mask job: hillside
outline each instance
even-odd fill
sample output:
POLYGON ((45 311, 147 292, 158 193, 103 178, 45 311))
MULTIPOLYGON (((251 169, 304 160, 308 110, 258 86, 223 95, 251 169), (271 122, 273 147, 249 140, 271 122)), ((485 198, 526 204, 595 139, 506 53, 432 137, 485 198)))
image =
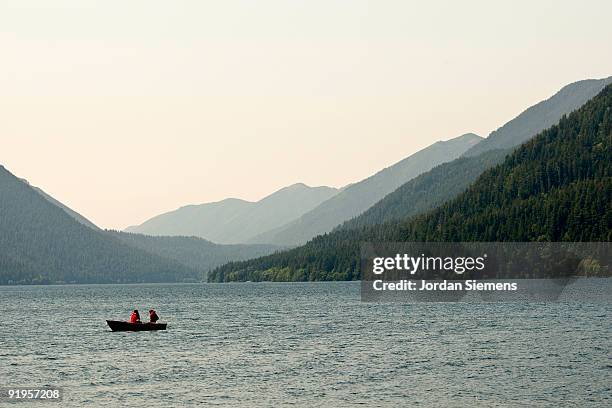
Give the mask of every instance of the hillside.
POLYGON ((402 240, 419 241, 612 241, 612 85, 605 88, 600 94, 577 111, 561 119, 558 125, 552 127, 523 145, 500 165, 483 174, 465 193, 431 213, 417 217, 403 225, 400 237, 402 240))
POLYGON ((480 142, 481 138, 474 134, 466 134, 450 140, 436 143, 361 181, 348 186, 336 195, 294 221, 280 228, 258 236, 248 242, 267 243, 279 245, 293 245, 302 244, 317 235, 328 232, 343 222, 358 215, 406 182, 438 165, 452 160, 458 157, 471 147, 480 142))
MULTIPOLYGON (((73 210, 47 193, 41 189, 37 187, 31 186, 35 190, 50 202, 63 210, 74 219, 80 223, 90 228, 96 230, 100 229, 92 222, 79 213, 73 210)), ((27 183, 24 179, 23 181, 27 183)))
POLYGON ((112 237, 81 224, 61 208, 57 206, 27 184, 0 166, 0 284, 19 283, 97 283, 168 282, 201 280, 201 274, 176 262, 152 255, 144 251, 127 246, 112 237))
POLYGON ((197 236, 217 243, 232 244, 247 242, 257 235, 280 226, 295 219, 336 194, 339 190, 329 187, 311 187, 298 183, 280 190, 256 202, 252 202, 232 198, 213 203, 186 206, 173 211, 156 216, 140 225, 127 228, 125 231, 158 236, 197 236))
POLYGON ((501 162, 511 150, 493 150, 474 157, 462 157, 440 165, 406 183, 388 195, 357 217, 342 224, 339 228, 346 229, 353 229, 400 220, 428 211, 435 208, 464 191, 473 182, 486 170, 501 162))
POLYGON ((209 273, 209 281, 256 280, 316 280, 359 279, 358 241, 531 241, 538 240, 561 241, 611 241, 612 234, 612 86, 608 86, 597 96, 554 126, 538 135, 506 157, 502 163, 484 172, 469 189, 437 209, 404 221, 375 226, 366 225, 358 229, 340 229, 330 234, 319 236, 304 246, 277 254, 248 261, 227 264, 209 273))
POLYGON ((612 82, 612 76, 607 78, 583 80, 567 85, 551 97, 532 106, 492 133, 480 143, 467 151, 464 155, 469 157, 476 156, 486 151, 497 149, 506 149, 515 147, 525 142, 542 131, 558 123, 561 117, 577 109, 600 92, 606 86, 612 82))
POLYGON ((531 138, 541 131, 557 123, 563 114, 569 114, 603 89, 605 83, 612 83, 612 77, 601 80, 584 80, 565 86, 553 96, 529 108, 490 134, 488 138, 468 150, 464 156, 451 162, 440 165, 405 184, 354 219, 345 223, 341 228, 354 228, 360 226, 377 224, 409 217, 423 213, 438 206, 444 202, 455 197, 464 190, 485 170, 502 161, 505 155, 515 147, 531 138))
POLYGON ((126 244, 165 258, 174 260, 189 267, 205 273, 218 266, 231 261, 240 261, 270 254, 282 248, 268 245, 224 245, 216 244, 198 237, 179 237, 153 236, 115 231, 106 232, 126 244))

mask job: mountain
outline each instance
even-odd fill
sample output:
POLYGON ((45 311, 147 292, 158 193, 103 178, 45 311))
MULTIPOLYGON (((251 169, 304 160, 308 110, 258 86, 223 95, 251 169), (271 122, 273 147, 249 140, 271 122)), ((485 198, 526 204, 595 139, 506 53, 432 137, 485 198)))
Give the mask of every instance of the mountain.
POLYGON ((597 96, 577 111, 561 119, 559 124, 543 132, 536 138, 524 144, 501 164, 486 172, 463 194, 430 213, 416 217, 403 225, 400 236, 401 240, 420 241, 581 241, 612 241, 612 85, 609 85, 597 96))
POLYGON ((486 151, 497 149, 506 149, 515 147, 525 142, 540 132, 558 123, 561 117, 577 109, 600 92, 604 88, 612 82, 612 76, 604 79, 593 79, 583 80, 567 85, 551 97, 532 106, 502 127, 493 132, 483 141, 466 152, 464 156, 476 156, 486 151))
MULTIPOLYGON (((440 165, 405 184, 360 215, 355 213, 356 218, 345 222, 341 227, 348 228, 385 222, 411 216, 433 208, 461 192, 480 174, 487 168, 501 161, 505 153, 528 140, 541 131, 557 123, 562 116, 575 110, 600 92, 604 87, 612 82, 612 77, 584 80, 567 85, 551 97, 532 106, 492 133, 485 139, 471 147, 464 153, 462 158, 440 165), (488 153, 495 150, 498 153, 488 153)), ((258 242, 277 242, 276 236, 287 234, 281 229, 256 238, 258 242)), ((309 219, 310 212, 302 217, 302 224, 315 225, 317 220, 309 219)), ((332 199, 340 200, 342 193, 332 199)), ((322 227, 318 232, 328 232, 322 227)))
POLYGON ((198 237, 185 237, 153 236, 115 231, 106 232, 128 245, 165 258, 175 260, 186 266, 205 273, 214 268, 227 262, 245 260, 273 253, 283 248, 269 245, 226 245, 216 244, 198 237))
POLYGON ((260 233, 276 228, 300 216, 336 194, 339 190, 329 187, 311 187, 298 183, 282 189, 256 202, 250 202, 232 198, 217 202, 197 205, 189 205, 170 212, 159 215, 138 226, 129 227, 125 231, 150 235, 183 236, 196 236, 218 243, 234 244, 247 242, 260 233))
POLYGON ((558 124, 544 131, 511 153, 499 164, 487 170, 465 191, 436 209, 400 222, 390 222, 380 225, 363 224, 357 229, 339 229, 330 234, 319 236, 301 247, 248 261, 231 263, 221 266, 210 273, 208 279, 217 282, 239 280, 343 280, 360 279, 358 250, 360 241, 554 241, 612 241, 612 84, 579 109, 568 116, 563 116, 558 124))
POLYGON ((472 157, 462 157, 440 165, 427 172, 422 174, 406 183, 388 195, 357 217, 345 222, 338 228, 351 229, 401 220, 433 209, 461 193, 486 170, 501 162, 512 151, 508 149, 487 151, 478 156, 472 157))
MULTIPOLYGON (((96 230, 100 229, 92 222, 77 212, 73 210, 64 204, 48 194, 38 187, 30 186, 46 199, 50 202, 63 210, 74 219, 80 223, 90 228, 96 230)), ((28 184, 27 180, 21 180, 28 184)))
POLYGON ((398 220, 426 212, 455 197, 469 186, 485 170, 502 161, 506 154, 510 153, 513 148, 534 136, 539 132, 557 123, 562 116, 578 108, 601 91, 606 83, 612 82, 612 77, 601 80, 584 80, 566 86, 550 98, 531 107, 492 133, 489 137, 468 150, 464 156, 451 162, 440 165, 405 184, 357 217, 343 224, 341 228, 352 228, 398 220))
POLYGON ((343 222, 358 215, 406 182, 440 164, 457 158, 470 148, 480 142, 482 138, 474 134, 469 133, 447 141, 440 141, 357 183, 348 186, 334 196, 295 220, 275 230, 269 231, 250 240, 251 243, 266 243, 280 245, 293 245, 302 244, 317 235, 328 232, 343 222))
POLYGON ((54 204, 30 186, 0 166, 0 284, 19 283, 111 283, 192 281, 201 279, 200 273, 177 262, 160 257, 126 245, 101 231, 93 229, 78 222, 63 209, 54 204))

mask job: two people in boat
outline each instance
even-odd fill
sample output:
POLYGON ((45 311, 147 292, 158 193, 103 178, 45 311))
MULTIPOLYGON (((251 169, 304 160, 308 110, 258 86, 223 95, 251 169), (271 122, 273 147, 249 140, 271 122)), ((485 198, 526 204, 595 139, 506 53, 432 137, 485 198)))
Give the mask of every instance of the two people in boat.
MULTIPOLYGON (((131 313, 130 318, 130 323, 142 323, 140 317, 139 311, 136 309, 131 313)), ((159 318, 155 310, 151 309, 150 311, 149 309, 149 319, 150 323, 156 323, 159 319, 159 318)))

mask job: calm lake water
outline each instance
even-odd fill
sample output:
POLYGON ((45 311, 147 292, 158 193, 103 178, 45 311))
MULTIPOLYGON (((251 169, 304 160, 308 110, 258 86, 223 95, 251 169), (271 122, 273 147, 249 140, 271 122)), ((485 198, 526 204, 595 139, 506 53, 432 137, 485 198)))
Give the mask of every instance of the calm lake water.
MULTIPOLYGON (((150 285, 94 285, 31 287, 0 287, 0 386, 23 387, 62 386, 65 395, 62 404, 34 402, 30 406, 139 406, 162 407, 190 405, 247 406, 411 406, 612 406, 612 303, 448 303, 372 304, 360 302, 359 283, 248 283, 240 284, 150 285), (167 332, 111 333, 104 319, 127 319, 133 307, 145 312, 152 307, 157 309, 162 321, 170 322, 167 332)), ((612 285, 611 279, 601 280, 597 285, 612 285)))

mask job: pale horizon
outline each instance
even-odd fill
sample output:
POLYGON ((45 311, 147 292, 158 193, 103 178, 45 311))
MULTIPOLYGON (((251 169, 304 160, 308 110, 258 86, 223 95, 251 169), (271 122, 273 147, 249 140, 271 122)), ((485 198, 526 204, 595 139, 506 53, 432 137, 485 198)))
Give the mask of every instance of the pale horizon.
POLYGON ((122 229, 185 205, 219 201, 230 197, 255 201, 293 183, 338 188, 359 181, 433 143, 471 132, 484 137, 530 106, 549 97, 571 82, 612 76, 611 28, 612 3, 604 1, 571 2, 553 1, 492 3, 484 1, 457 2, 279 1, 176 2, 146 1, 123 2, 58 0, 53 1, 4 1, 0 7, 0 47, 4 55, 0 71, 0 144, 2 148, 0 163, 103 228, 122 229))

